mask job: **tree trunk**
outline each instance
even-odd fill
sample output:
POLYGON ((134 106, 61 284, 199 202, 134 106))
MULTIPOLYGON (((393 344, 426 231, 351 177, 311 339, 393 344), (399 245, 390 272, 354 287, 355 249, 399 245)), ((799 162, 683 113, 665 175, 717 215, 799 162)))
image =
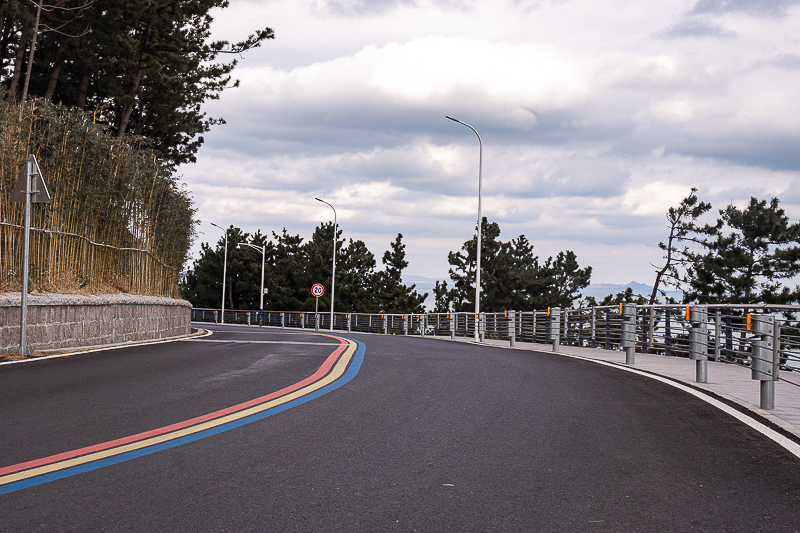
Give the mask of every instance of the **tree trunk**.
POLYGON ((145 61, 147 54, 146 50, 151 32, 151 27, 149 24, 146 29, 144 37, 142 41, 137 69, 132 79, 127 96, 130 101, 123 106, 120 115, 119 125, 117 131, 117 136, 123 136, 127 128, 136 100, 136 96, 143 74, 145 61))
POLYGON ((91 72, 93 65, 93 57, 90 56, 85 64, 78 92, 76 104, 77 109, 82 110, 85 108, 86 100, 91 77, 91 72))
POLYGON ((6 98, 7 101, 12 102, 16 102, 16 95, 22 70, 22 66, 24 61, 24 55, 27 44, 27 41, 24 36, 24 31, 23 35, 20 39, 17 50, 14 67, 14 71, 9 89, 6 98))
POLYGON ((25 80, 21 99, 22 103, 26 100, 28 92, 29 84, 32 73, 32 69, 35 51, 42 8, 42 0, 37 3, 37 11, 33 30, 25 80))
POLYGON ((51 100, 54 95, 61 69, 64 62, 63 59, 64 51, 69 41, 70 37, 65 35, 59 39, 58 47, 55 58, 55 64, 51 72, 48 86, 44 95, 44 99, 51 100))

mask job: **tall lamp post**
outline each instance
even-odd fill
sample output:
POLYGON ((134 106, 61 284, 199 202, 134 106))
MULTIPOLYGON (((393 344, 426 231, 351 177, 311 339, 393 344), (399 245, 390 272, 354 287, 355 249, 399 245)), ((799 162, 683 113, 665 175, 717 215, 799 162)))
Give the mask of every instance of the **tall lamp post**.
POLYGON ((261 251, 262 255, 262 260, 261 264, 262 268, 261 277, 260 308, 259 317, 259 327, 263 326, 263 317, 264 295, 264 282, 265 260, 265 252, 266 246, 260 246, 242 242, 242 243, 237 244, 237 249, 240 249, 241 245, 244 245, 261 251))
POLYGON ((478 199, 478 216, 477 233, 476 264, 476 278, 475 301, 476 326, 474 336, 474 341, 480 341, 479 331, 480 327, 480 297, 481 287, 480 283, 481 273, 482 226, 481 206, 482 192, 482 140, 477 130, 469 124, 447 115, 446 118, 468 127, 477 135, 479 143, 479 176, 478 199))
POLYGON ((210 224, 223 230, 225 234, 225 242, 224 257, 223 274, 222 291, 221 314, 221 324, 224 324, 224 314, 225 292, 227 257, 228 235, 228 230, 221 227, 214 223, 210 224))
POLYGON ((331 297, 330 324, 330 330, 333 331, 334 327, 334 304, 335 284, 336 262, 337 234, 337 216, 335 208, 329 203, 319 198, 314 199, 330 206, 334 213, 333 251, 332 268, 331 297))

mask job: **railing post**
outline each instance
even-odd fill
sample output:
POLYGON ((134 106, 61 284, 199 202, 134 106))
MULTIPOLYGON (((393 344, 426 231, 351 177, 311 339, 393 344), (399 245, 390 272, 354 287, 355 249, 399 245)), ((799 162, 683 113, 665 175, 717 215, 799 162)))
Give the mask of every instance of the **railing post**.
POLYGON ((348 313, 346 316, 347 331, 350 332, 352 331, 352 323, 351 314, 348 313))
POLYGON ((771 315, 752 315, 752 329, 757 336, 752 340, 751 371, 752 379, 760 381, 760 405, 761 409, 769 410, 774 409, 775 391, 774 372, 774 360, 775 318, 771 315))
POLYGON ((610 328, 611 324, 610 323, 611 308, 606 308, 605 313, 605 350, 611 350, 610 328))
POLYGON ((451 340, 454 340, 456 335, 456 317, 455 313, 448 313, 447 316, 451 340))
POLYGON ((642 342, 642 353, 648 353, 650 345, 649 340, 649 332, 648 328, 650 320, 649 319, 650 315, 653 311, 652 307, 647 308, 643 307, 641 315, 641 327, 640 329, 642 342))
POLYGON ((597 348, 596 341, 596 308, 592 306, 591 311, 591 325, 590 336, 591 348, 597 348))
POLYGON ((486 312, 480 312, 478 319, 478 324, 475 325, 478 327, 479 334, 479 338, 480 342, 485 342, 486 324, 486 312))
POLYGON ((621 343, 626 355, 626 364, 632 365, 635 364, 635 351, 636 337, 635 330, 636 308, 636 304, 628 303, 622 304, 622 320, 621 343))
POLYGON ((406 315, 402 315, 403 325, 403 333, 406 337, 408 334, 408 318, 406 315))
POLYGON ((552 352, 559 352, 560 344, 561 309, 556 307, 550 309, 550 340, 552 343, 552 352))
POLYGON ((715 314, 715 330, 714 353, 714 357, 715 361, 721 361, 721 324, 722 326, 721 311, 716 309, 715 314))
POLYGON ((383 321, 383 333, 386 335, 388 335, 388 319, 386 315, 382 315, 383 321))
POLYGON ((532 312, 532 343, 536 343, 537 342, 536 337, 536 329, 537 321, 536 316, 536 312, 535 308, 532 312))
POLYGON ((664 341, 664 356, 672 356, 672 350, 671 325, 672 319, 669 306, 665 310, 665 318, 664 341))
POLYGON ((701 383, 707 383, 708 349, 708 334, 707 330, 708 314, 708 310, 706 305, 698 305, 687 309, 691 326, 689 334, 689 344, 690 359, 696 360, 696 382, 701 383))
POLYGON ((516 311, 512 310, 508 312, 508 331, 510 347, 515 347, 516 335, 516 311))

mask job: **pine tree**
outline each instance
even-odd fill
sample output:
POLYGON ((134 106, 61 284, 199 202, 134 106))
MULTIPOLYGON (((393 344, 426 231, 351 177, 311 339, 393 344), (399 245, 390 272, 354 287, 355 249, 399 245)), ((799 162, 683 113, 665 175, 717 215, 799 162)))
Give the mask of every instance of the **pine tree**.
POLYGON ((714 226, 708 225, 698 231, 705 252, 694 253, 688 275, 687 301, 697 301, 703 303, 726 303, 739 304, 756 303, 787 304, 797 302, 800 297, 800 287, 790 288, 782 284, 800 274, 800 223, 791 223, 775 197, 769 202, 751 197, 749 204, 744 210, 732 205, 720 211, 720 217, 714 226))

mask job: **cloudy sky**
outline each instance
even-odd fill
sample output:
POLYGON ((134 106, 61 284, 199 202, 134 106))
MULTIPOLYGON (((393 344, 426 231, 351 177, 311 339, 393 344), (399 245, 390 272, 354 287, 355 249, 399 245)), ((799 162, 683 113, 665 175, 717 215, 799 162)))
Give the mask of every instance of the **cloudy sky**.
POLYGON ((334 205, 344 237, 364 240, 378 261, 397 233, 403 232, 409 263, 406 274, 447 279, 447 254, 472 236, 477 218, 478 140, 472 130, 444 118, 449 114, 477 128, 483 140, 483 215, 500 224, 503 240, 526 234, 542 259, 566 249, 575 251, 582 266, 593 265, 592 283, 653 282, 653 266, 662 260, 657 244, 666 236, 665 212, 697 186, 699 197, 717 208, 775 196, 795 222, 800 213, 800 0, 331 0, 232 0, 231 7, 216 15, 215 37, 236 40, 264 25, 273 28, 277 38, 241 57, 235 76, 242 84, 206 106, 207 113, 228 120, 208 134, 195 164, 180 169, 198 207, 200 242, 217 242, 222 232, 209 223, 267 232, 284 229, 308 238, 316 225, 332 219, 332 209, 314 200, 315 195, 334 205))

